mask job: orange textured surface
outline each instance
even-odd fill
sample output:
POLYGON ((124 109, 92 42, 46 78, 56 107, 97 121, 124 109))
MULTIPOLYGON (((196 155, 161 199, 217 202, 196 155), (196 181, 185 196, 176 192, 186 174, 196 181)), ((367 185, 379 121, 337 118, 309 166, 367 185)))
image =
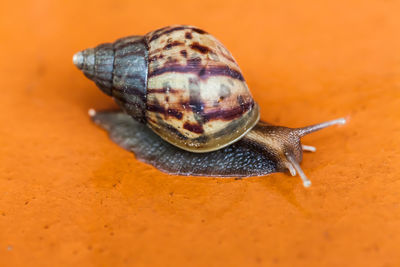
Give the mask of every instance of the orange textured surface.
POLYGON ((119 1, 44 1, 3 1, 0 5, 0 78, 2 90, 0 102, 0 266, 70 266, 74 264, 92 266, 240 266, 263 265, 302 266, 400 266, 400 2, 371 0, 287 1, 119 1), (351 118, 347 126, 331 128, 306 137, 303 143, 317 146, 317 153, 305 155, 302 166, 314 184, 310 189, 303 188, 300 179, 281 174, 240 180, 169 176, 137 160, 129 153, 110 141, 106 133, 91 122, 86 114, 89 108, 101 109, 115 107, 111 99, 102 93, 74 67, 71 61, 73 52, 130 34, 142 34, 160 27, 177 23, 195 25, 208 31, 221 40, 236 58, 266 121, 287 126, 302 126, 343 116, 351 118))

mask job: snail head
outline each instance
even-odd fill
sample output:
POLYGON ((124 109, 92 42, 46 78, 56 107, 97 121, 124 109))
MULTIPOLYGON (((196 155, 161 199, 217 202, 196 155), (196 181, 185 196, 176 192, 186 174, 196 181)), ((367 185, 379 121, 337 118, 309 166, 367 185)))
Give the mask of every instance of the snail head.
POLYGON ((315 147, 303 145, 301 143, 301 137, 313 132, 320 130, 333 125, 344 124, 347 122, 344 118, 333 120, 305 127, 297 128, 291 128, 271 125, 264 122, 259 122, 245 137, 263 146, 266 151, 270 151, 277 159, 278 164, 277 169, 284 171, 284 170, 288 170, 292 176, 299 175, 302 180, 305 187, 310 187, 311 182, 304 173, 300 166, 300 162, 302 161, 303 151, 309 151, 314 152, 316 151, 315 147))

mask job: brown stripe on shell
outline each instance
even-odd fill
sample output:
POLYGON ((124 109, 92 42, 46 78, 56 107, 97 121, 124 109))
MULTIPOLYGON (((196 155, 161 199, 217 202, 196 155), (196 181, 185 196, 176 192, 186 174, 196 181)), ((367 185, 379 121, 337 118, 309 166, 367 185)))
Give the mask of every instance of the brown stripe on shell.
POLYGON ((167 60, 164 65, 165 67, 170 65, 174 65, 178 63, 178 59, 173 57, 168 57, 167 60))
POLYGON ((251 111, 247 113, 242 117, 238 119, 231 121, 226 127, 221 130, 210 135, 208 137, 212 139, 216 139, 223 138, 231 134, 236 130, 238 126, 243 126, 241 120, 246 121, 251 120, 252 112, 253 111, 251 111))
POLYGON ((186 122, 185 122, 183 126, 184 128, 185 129, 192 132, 199 134, 203 134, 204 133, 204 129, 203 129, 202 125, 194 123, 186 122))
POLYGON ((164 52, 164 47, 159 47, 157 48, 152 48, 150 55, 152 55, 151 57, 157 56, 158 54, 164 52))
POLYGON ((221 66, 209 66, 199 69, 198 65, 190 65, 192 64, 185 65, 181 65, 175 64, 177 65, 170 65, 156 69, 155 69, 149 73, 148 77, 152 77, 160 75, 166 73, 170 72, 187 73, 191 73, 198 74, 202 71, 201 79, 205 79, 209 77, 216 76, 228 76, 232 78, 237 80, 244 81, 244 77, 242 75, 239 71, 229 67, 225 65, 221 66))
POLYGON ((147 104, 147 110, 153 112, 163 114, 166 116, 172 116, 180 120, 184 112, 186 112, 189 107, 195 114, 199 115, 204 119, 203 123, 208 122, 214 120, 222 120, 226 121, 235 119, 239 117, 254 107, 254 101, 247 102, 243 103, 239 106, 236 106, 232 108, 220 109, 214 111, 204 112, 204 104, 195 97, 191 102, 187 103, 181 103, 179 106, 183 109, 166 109, 158 104, 147 104))
POLYGON ((177 129, 171 125, 167 123, 165 123, 158 115, 157 117, 157 121, 154 120, 149 117, 147 117, 147 121, 150 122, 149 126, 156 125, 157 125, 157 128, 154 128, 150 127, 154 130, 158 130, 165 131, 165 133, 171 136, 177 137, 179 140, 183 140, 185 141, 189 139, 188 137, 184 135, 177 129))
POLYGON ((181 50, 180 53, 184 58, 187 58, 187 51, 185 50, 181 50))
POLYGON ((191 33, 190 32, 186 32, 185 34, 185 38, 188 39, 192 39, 193 37, 191 33))
POLYGON ((185 30, 186 29, 190 29, 194 32, 198 33, 199 34, 207 34, 207 32, 201 29, 193 27, 194 26, 176 26, 171 28, 167 27, 154 31, 151 36, 149 40, 149 42, 151 42, 161 37, 161 36, 169 34, 175 31, 185 30))
MULTIPOLYGON (((165 123, 162 122, 161 124, 164 128, 171 133, 175 134, 179 139, 184 140, 188 140, 189 138, 184 135, 178 130, 176 128, 169 124, 165 123)), ((160 123, 159 121, 158 123, 160 123)))
POLYGON ((163 35, 165 35, 175 31, 183 30, 188 28, 190 27, 184 26, 178 26, 170 29, 158 32, 153 32, 153 33, 149 41, 150 42, 151 42, 157 39, 163 35))
POLYGON ((197 28, 192 28, 192 32, 193 31, 199 34, 207 34, 207 32, 201 29, 197 28))
POLYGON ((191 58, 187 60, 187 65, 192 66, 190 67, 195 67, 200 68, 201 64, 201 60, 202 61, 200 57, 193 57, 195 58, 191 58))
MULTIPOLYGON (((174 136, 174 138, 178 138, 178 140, 181 140, 185 142, 188 142, 189 138, 181 133, 181 132, 171 125, 163 122, 164 121, 158 120, 157 124, 158 123, 161 127, 162 125, 163 130, 171 136, 174 136)), ((164 137, 163 135, 162 137, 164 137)))
POLYGON ((184 45, 184 43, 177 41, 173 41, 175 42, 169 43, 168 44, 164 46, 164 50, 168 50, 175 46, 179 46, 184 45))
POLYGON ((156 61, 160 59, 163 59, 164 57, 164 55, 162 54, 158 54, 160 55, 155 55, 151 57, 149 57, 149 62, 156 61))
POLYGON ((180 111, 176 109, 169 109, 171 108, 166 109, 158 104, 151 104, 147 103, 147 107, 145 108, 149 111, 154 112, 161 114, 163 114, 165 117, 172 116, 180 120, 182 119, 183 115, 184 114, 180 111))
POLYGON ((167 26, 163 27, 151 32, 153 34, 158 34, 167 29, 171 27, 172 26, 167 26))
POLYGON ((202 45, 197 42, 194 42, 194 43, 189 46, 192 48, 192 49, 197 51, 203 54, 205 54, 211 51, 211 49, 209 47, 205 46, 202 45))
POLYGON ((165 94, 166 93, 181 93, 182 91, 182 90, 170 88, 153 88, 151 89, 147 89, 147 93, 150 94, 161 93, 165 94))
POLYGON ((237 105, 236 107, 229 109, 220 109, 215 111, 204 113, 203 116, 206 121, 217 120, 217 119, 222 120, 232 120, 237 118, 248 111, 248 110, 252 109, 254 105, 254 101, 250 101, 252 102, 248 102, 244 103, 238 107, 237 105))

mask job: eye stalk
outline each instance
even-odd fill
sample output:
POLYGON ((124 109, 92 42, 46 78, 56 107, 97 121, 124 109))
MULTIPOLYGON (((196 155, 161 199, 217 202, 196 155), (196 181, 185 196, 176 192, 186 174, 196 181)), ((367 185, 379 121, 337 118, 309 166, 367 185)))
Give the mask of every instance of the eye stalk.
POLYGON ((326 128, 330 126, 337 125, 342 125, 346 123, 346 119, 344 118, 341 118, 337 119, 325 122, 318 124, 313 125, 294 129, 296 133, 297 133, 299 137, 302 137, 313 132, 326 128))

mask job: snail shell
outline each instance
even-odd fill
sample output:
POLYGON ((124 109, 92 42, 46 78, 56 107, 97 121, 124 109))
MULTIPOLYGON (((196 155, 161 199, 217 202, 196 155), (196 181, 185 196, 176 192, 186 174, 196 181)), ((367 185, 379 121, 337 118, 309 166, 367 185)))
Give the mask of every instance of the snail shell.
POLYGON ((177 26, 165 27, 142 36, 131 36, 120 39, 113 43, 108 43, 77 53, 74 57, 74 63, 86 76, 94 81, 99 88, 112 97, 127 113, 140 122, 146 123, 152 130, 165 140, 178 147, 193 152, 205 152, 217 150, 237 141, 256 125, 259 119, 259 109, 252 97, 238 65, 230 53, 216 38, 202 30, 191 26, 177 26))

